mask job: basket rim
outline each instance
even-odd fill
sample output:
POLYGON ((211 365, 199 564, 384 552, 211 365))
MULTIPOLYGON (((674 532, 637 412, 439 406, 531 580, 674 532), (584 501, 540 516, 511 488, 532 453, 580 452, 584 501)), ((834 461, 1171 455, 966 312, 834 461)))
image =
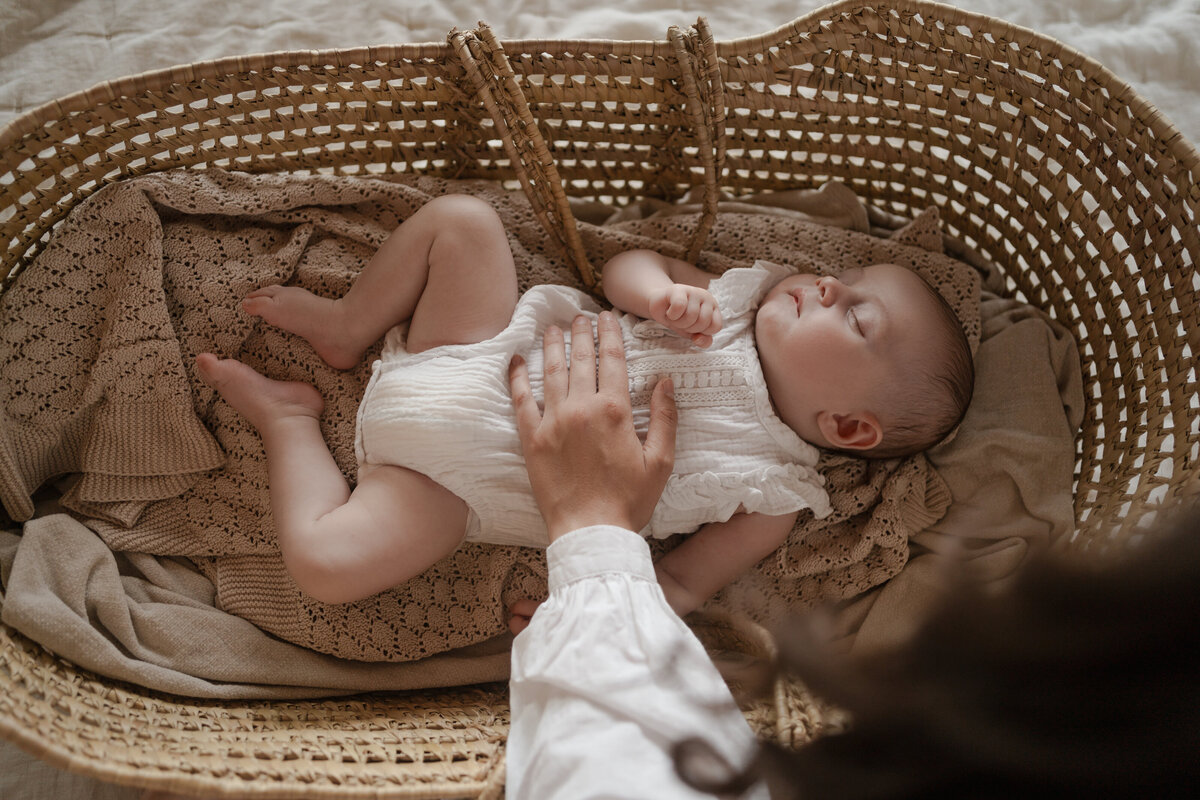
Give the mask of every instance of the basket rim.
POLYGON ((413 787, 395 786, 393 791, 384 788, 367 786, 316 786, 298 783, 273 786, 238 785, 227 780, 198 774, 184 769, 166 772, 130 767, 115 759, 99 759, 78 755, 50 740, 31 735, 4 715, 0 715, 0 738, 50 766, 77 775, 115 785, 145 790, 204 792, 206 797, 235 799, 250 796, 267 800, 292 800, 301 792, 306 800, 415 800, 419 798, 477 798, 497 784, 503 785, 505 766, 503 753, 486 780, 466 781, 413 787))
MULTIPOLYGON (((74 774, 115 785, 147 790, 192 793, 203 792, 205 797, 238 799, 252 796, 266 800, 292 800, 302 796, 307 800, 473 800, 497 795, 488 794, 504 784, 506 758, 502 748, 495 763, 481 778, 456 780, 441 779, 421 784, 367 785, 315 785, 303 782, 265 784, 248 781, 239 784, 236 777, 204 774, 186 768, 186 760, 173 767, 158 765, 150 769, 127 758, 107 758, 84 754, 37 730, 24 727, 16 716, 0 708, 0 740, 53 767, 74 774)), ((171 694, 88 671, 55 655, 56 660, 76 676, 147 699, 162 698, 166 702, 201 710, 209 706, 244 708, 252 706, 273 706, 280 703, 312 703, 318 705, 344 702, 369 702, 372 697, 419 694, 425 691, 451 693, 479 688, 475 685, 425 690, 377 690, 308 698, 250 698, 236 699, 201 698, 171 694)), ((33 642, 14 628, 0 622, 0 637, 13 641, 33 642)), ((6 677, 0 675, 0 688, 10 692, 14 687, 6 677)), ((39 644, 33 643, 41 652, 54 655, 39 644)), ((148 749, 156 746, 154 740, 146 740, 148 749)), ((21 690, 22 697, 32 697, 28 691, 21 690)), ((45 667, 33 664, 34 671, 45 667)))
MULTIPOLYGON (((285 50, 228 56, 211 60, 186 63, 115 78, 41 104, 0 127, 0 148, 7 148, 49 122, 105 102, 142 94, 177 83, 225 76, 231 73, 317 65, 339 68, 368 63, 383 63, 404 59, 431 59, 452 57, 454 48, 447 42, 422 42, 304 50, 285 50)), ((929 12, 948 25, 971 23, 973 28, 990 30, 1023 45, 1043 44, 1077 62, 1083 74, 1115 90, 1113 102, 1128 104, 1133 115, 1158 134, 1167 152, 1200 179, 1200 152, 1169 119, 1128 83, 1095 59, 1068 44, 1002 18, 966 10, 933 0, 837 0, 763 33, 715 42, 718 56, 735 55, 744 51, 761 51, 796 34, 806 33, 806 23, 854 8, 873 8, 881 12, 929 12)), ((613 55, 670 55, 670 40, 553 39, 501 39, 506 52, 600 50, 613 55)))

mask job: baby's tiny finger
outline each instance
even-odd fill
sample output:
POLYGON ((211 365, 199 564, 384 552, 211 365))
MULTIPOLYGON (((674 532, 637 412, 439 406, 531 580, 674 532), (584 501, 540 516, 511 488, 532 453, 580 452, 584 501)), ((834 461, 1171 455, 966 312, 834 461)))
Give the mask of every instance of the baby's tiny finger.
POLYGON ((699 301, 694 295, 689 298, 687 306, 684 312, 677 321, 678 328, 688 332, 694 323, 700 307, 699 301))
POLYGON ((689 328, 689 333, 699 333, 706 332, 711 322, 711 318, 713 309, 706 303, 700 306, 695 320, 689 328))
POLYGON ((686 312, 688 304, 688 298, 686 293, 681 288, 677 287, 671 292, 670 301, 666 313, 668 319, 674 321, 678 321, 682 315, 686 312))

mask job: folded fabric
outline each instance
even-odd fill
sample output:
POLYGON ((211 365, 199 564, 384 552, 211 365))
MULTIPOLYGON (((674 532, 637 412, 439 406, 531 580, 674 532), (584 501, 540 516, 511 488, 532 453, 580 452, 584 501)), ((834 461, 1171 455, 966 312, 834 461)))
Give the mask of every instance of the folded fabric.
POLYGON ((215 588, 184 559, 112 552, 96 534, 69 516, 61 513, 42 516, 27 523, 19 536, 16 531, 0 531, 0 620, 64 658, 94 672, 154 689, 186 696, 223 699, 258 698, 305 698, 365 691, 447 687, 507 679, 511 636, 506 634, 468 648, 409 663, 362 663, 335 658, 276 639, 251 623, 215 608, 215 588))
MULTIPOLYGON (((329 606, 302 595, 283 567, 272 526, 262 444, 256 432, 197 378, 192 361, 199 351, 239 356, 272 377, 311 382, 326 399, 322 430, 343 473, 354 479, 353 423, 374 352, 352 371, 327 367, 305 342, 242 313, 239 300, 256 286, 281 282, 304 286, 324 296, 339 296, 396 223, 439 194, 464 191, 482 197, 501 213, 524 287, 547 281, 579 286, 577 278, 558 254, 546 251, 546 237, 523 196, 488 182, 413 178, 390 180, 180 170, 112 183, 76 207, 37 258, 0 298, 0 412, 16 424, 0 428, 0 496, 13 517, 28 517, 30 492, 52 475, 74 473, 62 502, 116 551, 190 557, 216 588, 216 605, 292 643, 348 659, 406 662, 489 640, 506 631, 505 609, 515 598, 545 596, 545 563, 539 550, 467 544, 412 581, 356 603, 329 606), (124 418, 137 428, 125 441, 108 424, 124 418)), ((765 621, 819 602, 854 596, 894 576, 907 560, 909 536, 944 514, 950 494, 924 457, 870 462, 826 454, 821 463, 835 513, 819 521, 803 514, 786 545, 715 599, 714 606, 765 621)), ((866 211, 851 189, 833 185, 774 198, 770 213, 744 213, 753 203, 719 216, 699 265, 716 273, 761 258, 822 274, 886 260, 910 266, 934 283, 959 312, 970 339, 978 340, 978 274, 943 253, 932 212, 894 238, 865 234, 866 211)), ((629 248, 647 247, 680 256, 697 222, 692 214, 579 225, 586 249, 597 264, 629 248)), ((674 538, 654 543, 658 554, 678 543, 674 538)))
MULTIPOLYGON (((113 553, 90 529, 64 514, 42 516, 26 525, 23 537, 15 530, 0 535, 0 620, 85 669, 159 690, 199 697, 302 697, 374 689, 426 688, 505 679, 509 669, 507 636, 410 663, 363 663, 328 657, 282 641, 215 607, 216 588, 183 559, 113 553)), ((852 646, 863 652, 893 644, 908 635, 939 596, 949 572, 986 584, 1006 580, 1032 550, 1069 536, 1074 518, 1070 491, 1074 456, 1073 438, 1082 410, 1081 374, 1072 339, 1060 325, 1022 303, 989 295, 983 304, 983 338, 976 357, 979 392, 956 438, 929 454, 956 498, 944 517, 913 537, 917 552, 897 575, 842 607, 834 618, 852 646), (1022 387, 1015 401, 1008 388, 1022 387)))

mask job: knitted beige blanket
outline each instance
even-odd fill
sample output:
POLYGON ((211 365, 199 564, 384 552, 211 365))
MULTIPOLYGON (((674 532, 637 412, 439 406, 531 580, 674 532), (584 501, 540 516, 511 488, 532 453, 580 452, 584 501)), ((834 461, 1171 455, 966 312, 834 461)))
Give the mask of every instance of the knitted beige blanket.
MULTIPOLYGON (((326 399, 322 430, 342 471, 354 479, 354 416, 375 352, 347 373, 328 368, 303 341, 240 313, 239 299, 257 286, 284 281, 337 297, 394 226, 436 195, 463 190, 488 199, 504 218, 524 288, 539 282, 579 283, 537 224, 524 197, 482 182, 267 176, 181 171, 134 179, 108 186, 75 209, 37 258, 0 299, 0 500, 12 521, 32 517, 34 491, 51 481, 63 492, 62 501, 115 550, 190 557, 217 587, 217 605, 288 641, 344 658, 404 662, 487 640, 506 629, 504 609, 514 598, 545 596, 545 556, 536 550, 469 543, 413 581, 357 603, 329 606, 301 595, 282 566, 272 529, 262 444, 255 432, 196 377, 192 359, 204 350, 244 359, 271 377, 312 382, 326 399)), ((785 546, 714 599, 711 605, 768 622, 791 610, 859 594, 896 574, 908 558, 908 538, 942 516, 950 500, 944 484, 922 456, 876 463, 828 455, 821 463, 836 512, 819 523, 803 514, 785 546)), ((807 208, 842 229, 800 221, 795 214, 728 212, 720 216, 699 265, 716 273, 762 258, 821 273, 888 260, 914 268, 935 283, 960 314, 973 345, 979 336, 978 276, 942 253, 935 215, 925 215, 890 239, 869 236, 866 211, 848 189, 834 184, 817 193, 776 198, 779 206, 807 208)), ((679 256, 696 220, 688 214, 637 219, 627 212, 603 225, 580 223, 585 246, 596 264, 625 249, 644 246, 679 256)), ((653 545, 662 552, 678 537, 653 545)))

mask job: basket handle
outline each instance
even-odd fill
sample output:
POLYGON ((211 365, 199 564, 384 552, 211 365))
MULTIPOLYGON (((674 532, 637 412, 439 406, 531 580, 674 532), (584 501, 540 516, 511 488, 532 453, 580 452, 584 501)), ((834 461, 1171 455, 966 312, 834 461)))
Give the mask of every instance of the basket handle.
POLYGON ((491 117, 515 172, 536 216, 553 241, 561 247, 589 290, 595 290, 598 283, 596 274, 585 252, 574 217, 569 207, 559 174, 502 46, 486 23, 481 22, 475 31, 451 30, 447 39, 491 117))
POLYGON ((687 99, 686 112, 697 137, 704 173, 704 189, 701 215, 686 252, 684 260, 695 263, 716 218, 720 181, 723 175, 726 149, 724 89, 715 43, 706 17, 699 17, 696 23, 685 32, 677 26, 670 26, 668 36, 680 68, 682 86, 687 99))

